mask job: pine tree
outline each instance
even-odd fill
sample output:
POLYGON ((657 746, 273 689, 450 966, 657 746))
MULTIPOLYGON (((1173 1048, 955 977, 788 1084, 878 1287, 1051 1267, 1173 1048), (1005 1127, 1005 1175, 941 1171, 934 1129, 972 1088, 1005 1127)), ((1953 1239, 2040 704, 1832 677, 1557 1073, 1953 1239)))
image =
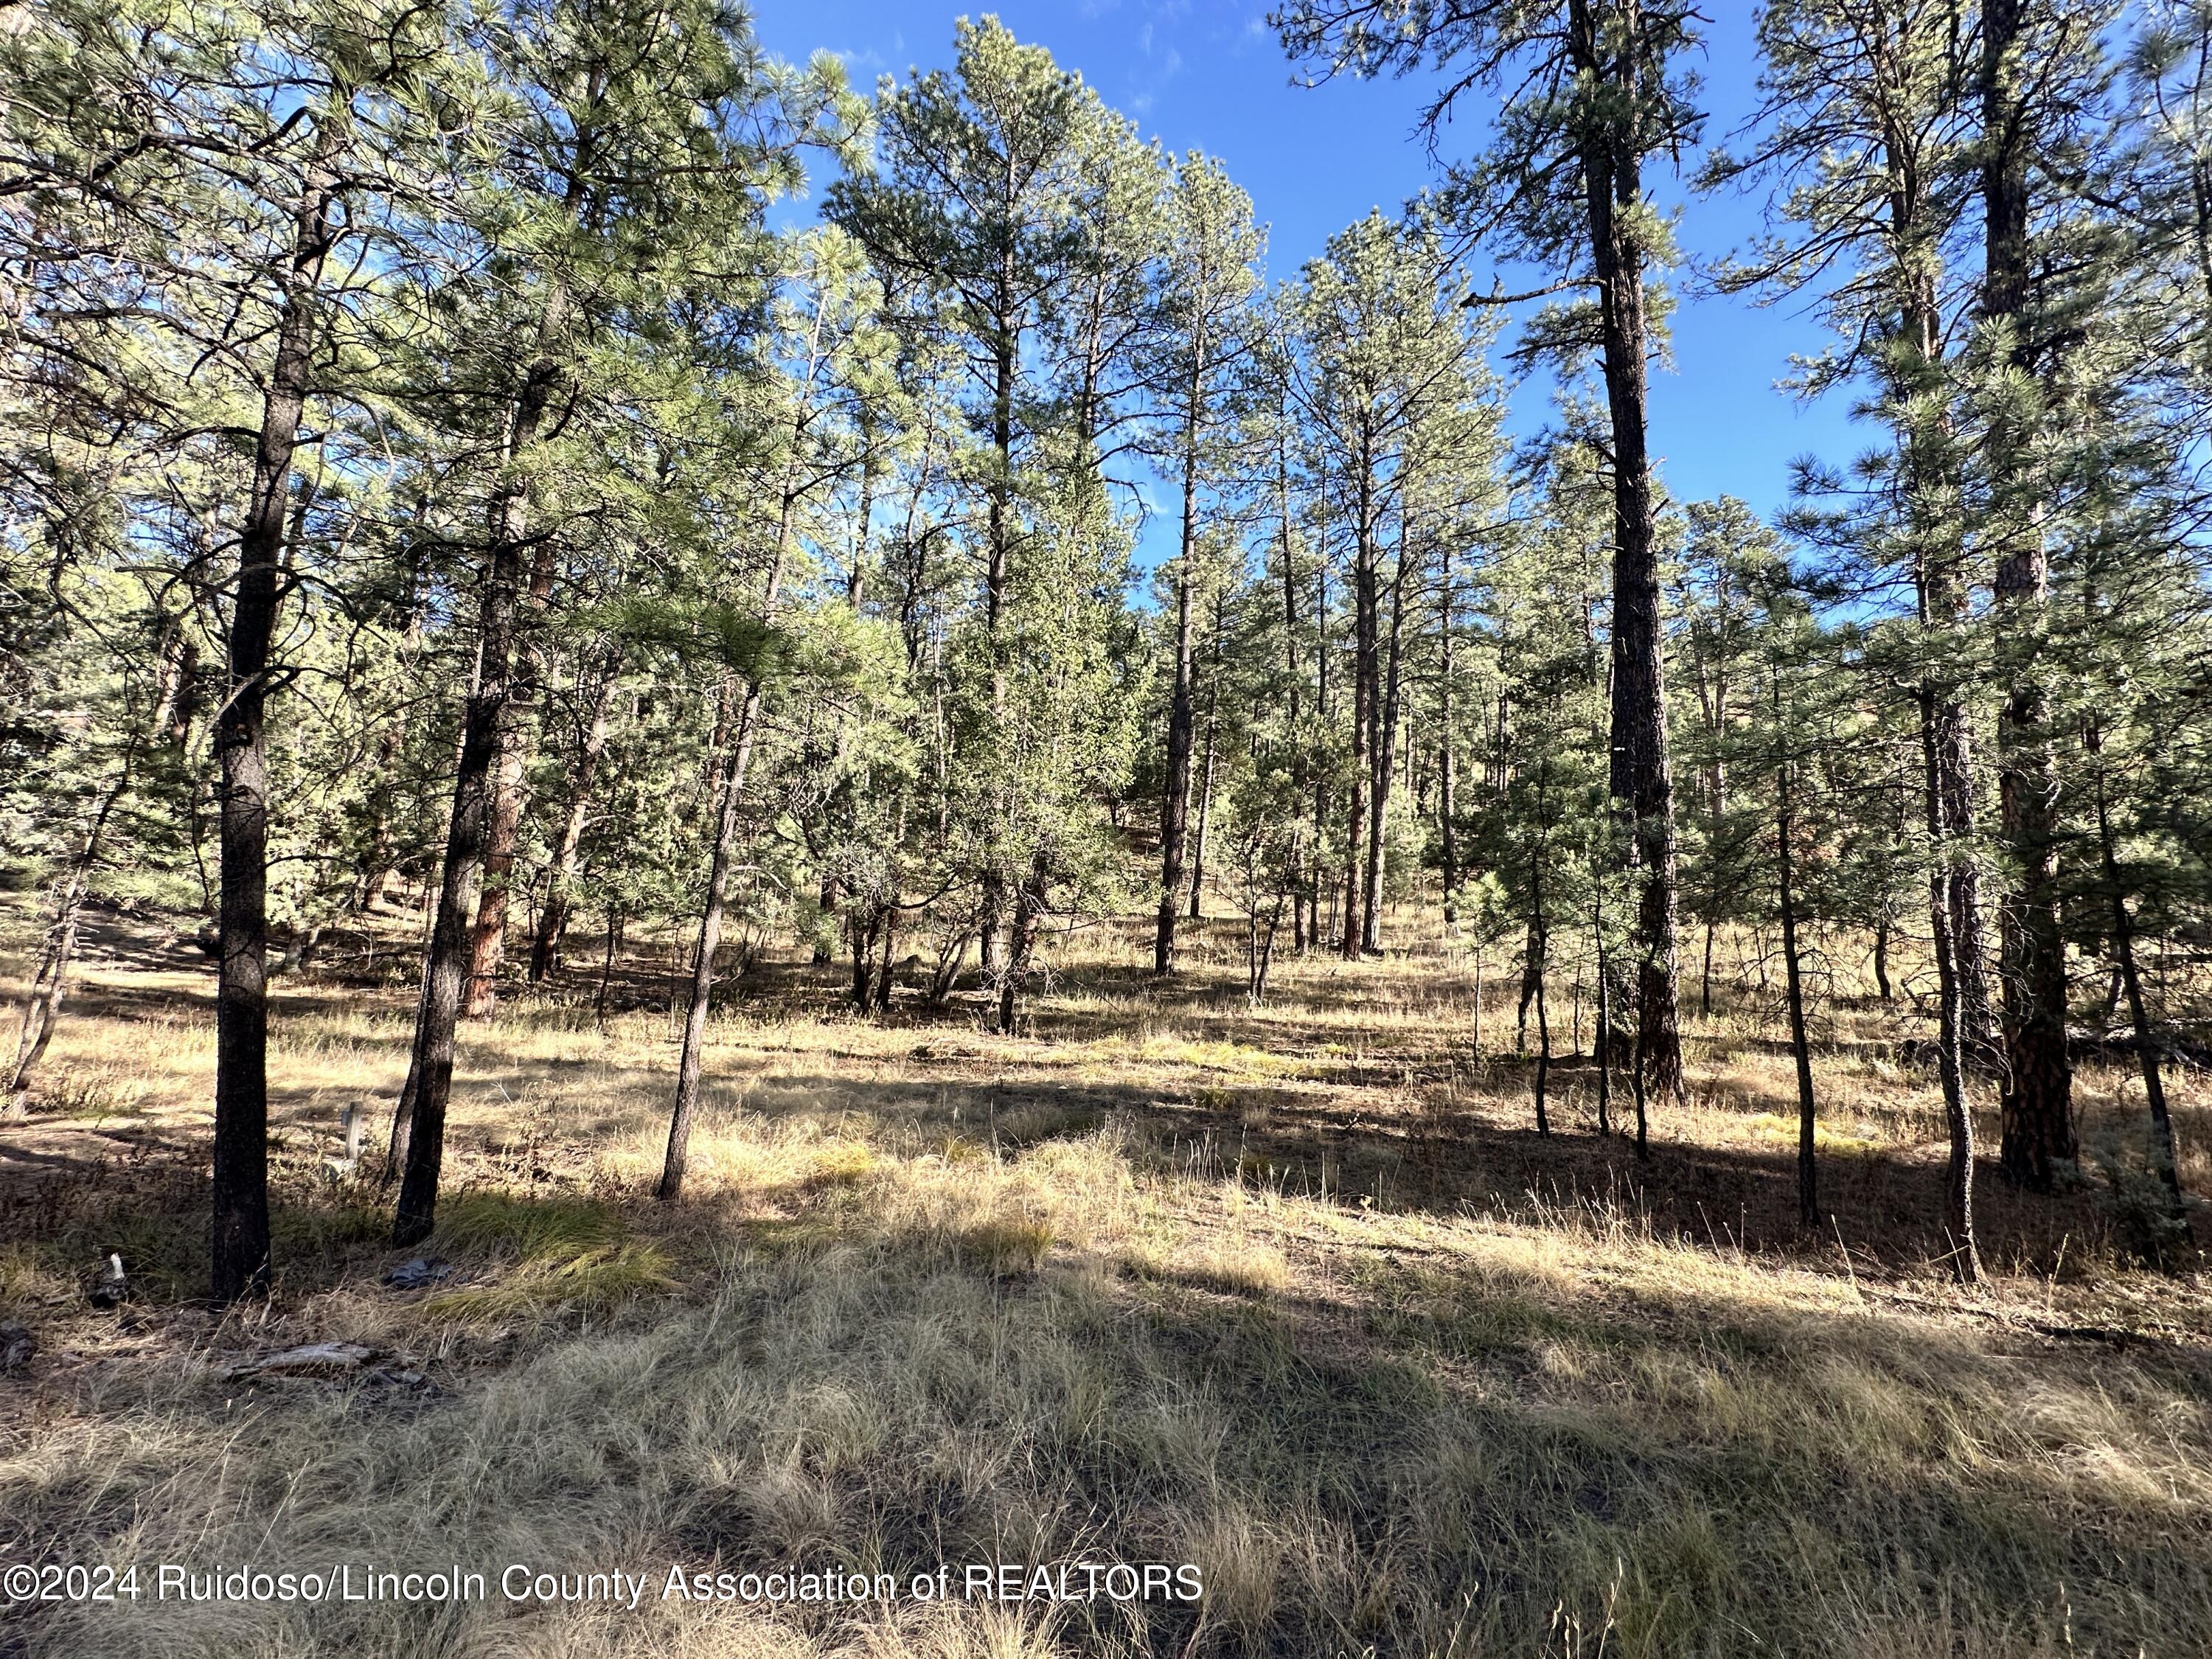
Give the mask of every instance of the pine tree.
POLYGON ((1230 397, 1257 323, 1248 310, 1263 239, 1252 222, 1251 202, 1214 161, 1194 153, 1181 162, 1169 198, 1153 372, 1158 397, 1174 432, 1172 463, 1180 476, 1181 531, 1173 583, 1173 664, 1165 733, 1165 775, 1160 819, 1162 873, 1154 952, 1154 971, 1165 975, 1176 969, 1175 937, 1185 884, 1196 713, 1197 642, 1194 624, 1200 542, 1206 529, 1203 494, 1219 475, 1230 397))
POLYGON ((1479 88, 1498 98, 1490 149, 1452 171, 1443 196, 1453 220, 1506 255, 1557 275, 1540 295, 1583 289, 1593 297, 1547 311, 1531 325, 1523 352, 1578 363, 1595 356, 1605 380, 1608 457, 1615 501, 1610 783, 1638 890, 1635 949, 1638 1078, 1672 1095, 1682 1089, 1675 933, 1674 812, 1665 716, 1656 487, 1648 453, 1647 369, 1656 338, 1650 277, 1674 259, 1666 222, 1647 192, 1645 169, 1694 140, 1702 122, 1677 65, 1694 45, 1696 10, 1686 4, 1603 0, 1556 9, 1500 0, 1446 6, 1299 0, 1278 15, 1286 51, 1329 74, 1403 74, 1427 63, 1450 72, 1446 89, 1423 111, 1423 130, 1437 138, 1464 96, 1479 88))

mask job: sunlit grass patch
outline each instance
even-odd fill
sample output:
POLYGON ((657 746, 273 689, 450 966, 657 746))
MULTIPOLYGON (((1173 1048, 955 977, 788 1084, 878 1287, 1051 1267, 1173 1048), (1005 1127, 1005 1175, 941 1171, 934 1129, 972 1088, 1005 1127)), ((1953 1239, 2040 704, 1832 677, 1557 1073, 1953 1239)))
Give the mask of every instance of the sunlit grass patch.
POLYGON ((1034 1273, 1054 1243, 1051 1224, 1039 1218, 1023 1216, 995 1216, 960 1229, 951 1237, 954 1254, 958 1262, 994 1277, 1034 1273))
POLYGON ((471 1323, 575 1311, 607 1312, 640 1294, 680 1291, 668 1254, 657 1243, 629 1237, 627 1225, 611 1207, 599 1201, 556 1196, 537 1199, 480 1191, 448 1200, 428 1248, 463 1260, 483 1259, 495 1276, 486 1283, 458 1285, 425 1297, 422 1311, 432 1320, 471 1323))
POLYGON ((433 1244, 451 1254, 486 1253, 526 1262, 554 1263, 574 1260, 617 1243, 624 1231, 623 1223, 611 1206, 599 1200, 556 1196, 535 1199, 494 1190, 460 1194, 442 1204, 433 1244))
MULTIPOLYGON (((1815 1120, 1814 1134, 1816 1152, 1855 1156, 1874 1155, 1889 1150, 1893 1143, 1869 1134, 1847 1131, 1815 1120)), ((1801 1127, 1796 1119, 1774 1114, 1759 1114, 1743 1120, 1743 1127, 1757 1139, 1796 1146, 1801 1127)))
POLYGON ((1281 1290, 1288 1279, 1288 1265, 1280 1250, 1250 1237, 1231 1237, 1212 1238, 1188 1255, 1176 1258, 1174 1266, 1187 1274, 1191 1283, 1237 1295, 1263 1295, 1281 1290))
POLYGON ((819 1188, 856 1186, 881 1171, 882 1161, 874 1150, 864 1142, 854 1140, 828 1143, 815 1151, 805 1179, 809 1185, 819 1188))
POLYGON ((492 1283, 436 1291, 423 1300, 422 1311, 429 1318, 462 1323, 479 1323, 536 1315, 611 1311, 641 1294, 681 1291, 665 1251, 650 1243, 627 1241, 547 1256, 526 1258, 492 1283))
POLYGON ((0 1245, 0 1312, 13 1314, 27 1310, 35 1304, 57 1300, 68 1292, 68 1282, 52 1254, 27 1241, 12 1240, 0 1245))

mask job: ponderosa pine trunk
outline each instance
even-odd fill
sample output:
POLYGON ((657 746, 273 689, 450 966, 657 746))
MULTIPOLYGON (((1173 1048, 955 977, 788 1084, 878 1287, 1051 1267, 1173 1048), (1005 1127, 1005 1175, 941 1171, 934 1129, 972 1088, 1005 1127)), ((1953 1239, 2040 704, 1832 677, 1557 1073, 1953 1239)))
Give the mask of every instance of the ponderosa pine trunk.
MULTIPOLYGON (((471 922, 489 826, 507 702, 512 692, 515 629, 521 592, 529 491, 526 459, 562 376, 556 361, 542 353, 527 371, 509 404, 501 450, 501 471, 487 510, 488 544, 479 599, 477 672, 464 709, 459 759, 410 1063, 411 1101, 392 1237, 394 1248, 405 1248, 427 1237, 433 1227, 442 1164, 443 1138, 455 1056, 455 1032, 472 959, 471 922)), ((550 342, 561 325, 558 302, 548 313, 542 337, 550 342)))
MULTIPOLYGON (((1323 915, 1324 889, 1328 885, 1325 860, 1329 795, 1327 768, 1316 766, 1313 780, 1310 941, 1315 951, 1325 950, 1327 929, 1323 915)), ((1328 611, 1328 559, 1325 551, 1316 559, 1316 720, 1321 729, 1328 729, 1332 714, 1329 696, 1328 611)))
POLYGON ((1543 876, 1547 851, 1544 818, 1549 757, 1538 758, 1536 788, 1538 839, 1530 863, 1531 913, 1528 948, 1524 963, 1522 1012, 1523 1030, 1532 990, 1537 1018, 1539 1047, 1534 1084, 1534 1103, 1539 1137, 1549 1137, 1547 1093, 1551 1058, 1551 1043, 1545 983, 1548 950, 1548 927, 1544 915, 1543 876))
POLYGON ((1376 738, 1373 746, 1369 829, 1361 932, 1363 951, 1378 954, 1382 948, 1380 932, 1387 848, 1387 810, 1395 782, 1395 764, 1399 735, 1404 586, 1407 573, 1407 540, 1403 532, 1392 576, 1387 653, 1377 641, 1375 700, 1378 709, 1376 738))
POLYGON ((471 939, 471 960, 465 1006, 466 1018, 489 1018, 495 1009, 499 971, 502 965, 527 775, 538 736, 538 708, 545 672, 538 624, 550 594, 554 567, 550 543, 541 542, 532 559, 529 585, 516 623, 518 644, 513 682, 501 720, 501 746, 487 830, 486 848, 471 939))
POLYGON ((762 696, 757 682, 748 688, 738 721, 735 750, 725 772, 687 1006, 687 1012, 663 1171, 655 1192, 657 1199, 671 1201, 680 1195, 688 1161, 688 1145, 703 1073, 703 1051, 732 862, 762 696))
MULTIPOLYGON (((1458 920, 1455 895, 1458 884, 1458 858, 1455 824, 1455 750, 1452 690, 1455 666, 1452 552, 1448 538, 1441 550, 1441 616, 1439 644, 1437 813, 1443 892, 1443 918, 1448 930, 1454 928, 1458 920)), ((1480 1027, 1479 994, 1475 1018, 1480 1027)), ((1480 951, 1478 946, 1477 969, 1480 984, 1480 951)))
POLYGON ((495 1009, 497 977, 504 955, 505 930, 524 799, 524 783, 530 745, 524 728, 526 691, 519 671, 502 720, 485 829, 485 850, 470 932, 470 962, 463 1006, 463 1017, 471 1020, 489 1018, 495 1009))
MULTIPOLYGON (((994 720, 1003 722, 1006 693, 1001 619, 1012 570, 1014 523, 1012 501, 1014 432, 1014 396, 1022 329, 1013 267, 1014 252, 1010 245, 1000 257, 991 313, 990 334, 994 368, 991 422, 993 465, 987 489, 985 621, 991 665, 992 705, 994 720)), ((994 861, 985 868, 981 878, 977 934, 979 969, 988 981, 996 962, 998 931, 1006 920, 1005 878, 994 861)))
POLYGON ((1597 1062, 1596 1109, 1598 1133, 1602 1137, 1611 1135, 1611 1086, 1614 1044, 1612 1018, 1613 1000, 1613 979, 1605 939, 1601 890, 1594 902, 1593 929, 1595 968, 1593 978, 1594 1007, 1593 1054, 1597 1062))
POLYGON ((1033 859, 1030 872, 1018 889, 1005 972, 1000 983, 996 1029, 1002 1035, 1013 1036, 1017 1031, 1020 994, 1032 963, 1038 930, 1044 914, 1048 869, 1046 855, 1041 851, 1033 859))
POLYGON ((1363 953, 1364 922, 1362 902, 1363 850, 1376 707, 1375 697, 1378 593, 1371 507, 1372 470, 1362 457, 1353 579, 1355 615, 1352 712, 1349 772, 1351 786, 1345 836, 1341 954, 1346 960, 1358 960, 1363 953))
MULTIPOLYGON (((2058 1165, 2076 1157, 2067 1042, 2067 989, 2058 879, 2058 782, 2043 652, 2049 605, 2049 569, 2040 500, 2030 499, 2028 443, 2001 414, 1990 445, 2002 536, 1994 579, 1999 669, 2006 683, 1999 714, 1997 745, 2002 821, 2015 881, 2000 908, 2004 1080, 2001 1097, 2000 1166, 2011 1180, 2039 1192, 2051 1188, 2058 1165)), ((1982 10, 1983 194, 1985 258, 1982 303, 1984 322, 2013 328, 2008 366, 2027 374, 2037 367, 2026 334, 2030 296, 2028 165, 2037 133, 2025 84, 2025 0, 1986 0, 1982 10)))
MULTIPOLYGON (((1278 444, 1274 483, 1278 524, 1277 537, 1282 564, 1283 628, 1286 729, 1293 737, 1292 777, 1299 783, 1305 778, 1305 747, 1303 742, 1301 664, 1297 638, 1299 622, 1286 430, 1278 444)), ((1303 956, 1309 943, 1307 916, 1311 889, 1301 869, 1291 894, 1293 951, 1303 956)))
MULTIPOLYGON (((1883 143, 1892 257, 1895 262, 1902 335, 1911 357, 1893 392, 1905 407, 1940 386, 1945 347, 1937 295, 1939 271, 1930 264, 1938 244, 1928 179, 1914 159, 1915 144, 1894 122, 1885 126, 1883 143)), ((1969 595, 1959 566, 1958 532, 1950 501, 1950 417, 1939 411, 1923 429, 1906 425, 1899 440, 1918 617, 1923 628, 1956 637, 1968 620, 1969 595)), ((1945 896, 1959 988, 1961 1056, 1986 1057, 1992 1042, 1993 1020, 1978 870, 1971 859, 1960 857, 1944 868, 1945 896)), ((1976 831, 1976 793, 1971 714, 1958 688, 1932 685, 1932 744, 1943 836, 1954 848, 1970 846, 1976 831)))
MULTIPOLYGON (((1594 129, 1582 155, 1584 198, 1599 303, 1601 361, 1612 438, 1614 524, 1609 782, 1638 894, 1636 927, 1638 1040, 1650 1082, 1672 1097, 1681 1092, 1675 928, 1675 827, 1665 715, 1656 510, 1649 455, 1647 366, 1650 354, 1639 219, 1644 211, 1638 154, 1606 138, 1602 127, 1594 129)), ((1570 56, 1577 70, 1603 79, 1642 58, 1632 44, 1600 39, 1594 8, 1570 7, 1570 56)))
MULTIPOLYGON (((1162 884, 1156 927, 1154 972, 1164 975, 1176 970, 1176 929, 1184 896, 1186 848, 1190 808, 1196 716, 1194 689, 1194 635, 1193 613, 1197 486, 1197 447, 1194 435, 1187 432, 1183 455, 1182 538, 1175 579, 1176 606, 1175 659, 1167 720, 1164 789, 1161 816, 1162 884)), ((1194 413, 1199 393, 1194 383, 1186 421, 1194 413)))
POLYGON ((313 371, 315 287, 333 238, 330 211, 334 186, 327 170, 340 129, 322 121, 294 220, 274 356, 257 439, 250 500, 240 533, 237 573, 228 641, 228 687, 215 724, 214 745, 220 769, 219 834, 221 854, 210 1289, 218 1304, 268 1290, 270 1272, 267 1172, 266 996, 268 786, 265 732, 270 652, 280 598, 289 481, 313 371))

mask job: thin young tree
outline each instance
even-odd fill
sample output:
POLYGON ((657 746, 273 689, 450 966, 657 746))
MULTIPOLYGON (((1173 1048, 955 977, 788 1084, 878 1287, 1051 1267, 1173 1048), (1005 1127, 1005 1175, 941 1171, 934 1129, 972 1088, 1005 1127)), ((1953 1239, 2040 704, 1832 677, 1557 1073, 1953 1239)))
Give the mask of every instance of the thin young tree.
POLYGON ((1197 635, 1200 542, 1206 530, 1206 492, 1220 469, 1218 455, 1241 362, 1256 331, 1250 305, 1264 239, 1253 222, 1250 199, 1212 159, 1194 153, 1182 160, 1168 197, 1155 376, 1173 434, 1172 462, 1180 476, 1180 541, 1173 574, 1173 665, 1166 717, 1164 779, 1160 818, 1162 876, 1154 944, 1154 971, 1164 975, 1176 969, 1176 933, 1185 893, 1197 705, 1197 635))

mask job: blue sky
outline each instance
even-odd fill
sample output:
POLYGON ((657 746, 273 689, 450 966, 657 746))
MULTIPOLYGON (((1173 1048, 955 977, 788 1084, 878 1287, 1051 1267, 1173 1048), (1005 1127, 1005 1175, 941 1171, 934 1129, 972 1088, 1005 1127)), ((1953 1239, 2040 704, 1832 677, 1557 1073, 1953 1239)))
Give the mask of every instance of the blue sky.
MULTIPOLYGON (((930 5, 909 0, 761 0, 756 25, 765 46, 788 58, 825 48, 842 57, 857 87, 950 62, 954 17, 994 10, 1020 40, 1040 43, 1173 152, 1195 148, 1221 157, 1270 228, 1270 276, 1288 278, 1338 229, 1377 206, 1391 212, 1434 177, 1413 131, 1421 87, 1413 80, 1300 88, 1264 19, 1266 5, 1246 0, 1005 0, 995 7, 930 5)), ((1841 462, 1862 447, 1841 397, 1808 406, 1774 387, 1792 352, 1816 352, 1825 342, 1820 323, 1793 301, 1762 309, 1743 300, 1700 296, 1686 301, 1674 319, 1675 369, 1655 377, 1650 438, 1670 492, 1682 500, 1730 493, 1770 514, 1787 499, 1790 459, 1809 451, 1841 462)), ((1756 71, 1749 0, 1719 0, 1701 63, 1709 143, 1722 141, 1750 109, 1756 71)), ((1681 239, 1693 255, 1723 253, 1757 230, 1763 205, 1757 198, 1693 197, 1663 177, 1653 182, 1682 205, 1681 239)), ((1514 428, 1532 432, 1549 416, 1550 386, 1530 382, 1516 393, 1514 428)), ((1488 286, 1488 267, 1477 264, 1477 282, 1488 286)), ((1153 525, 1144 554, 1164 526, 1153 525)))

